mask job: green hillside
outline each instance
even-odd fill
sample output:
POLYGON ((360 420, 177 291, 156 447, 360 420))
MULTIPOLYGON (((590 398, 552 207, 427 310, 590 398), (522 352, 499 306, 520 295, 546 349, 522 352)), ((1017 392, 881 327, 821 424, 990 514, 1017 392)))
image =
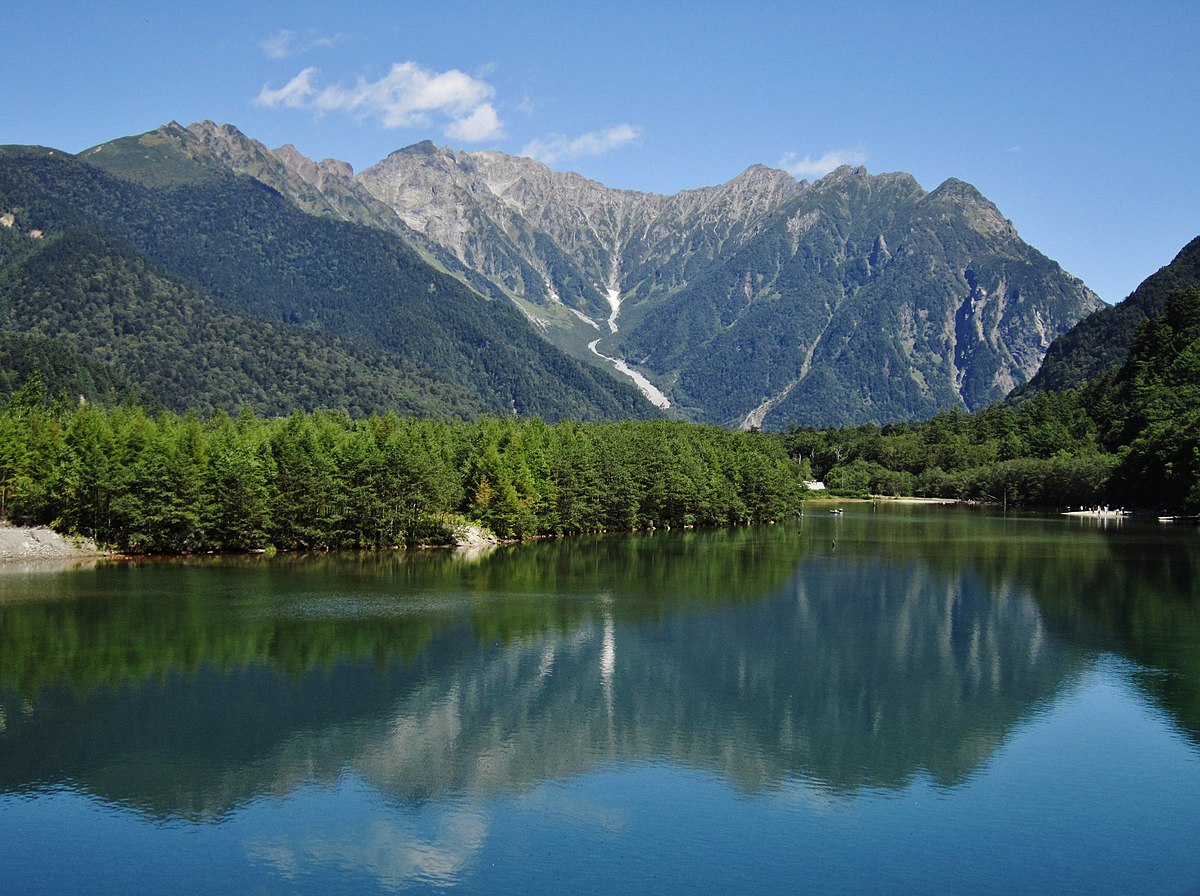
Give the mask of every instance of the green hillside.
POLYGON ((37 369, 52 393, 77 391, 71 384, 85 373, 105 387, 95 395, 102 400, 129 392, 131 383, 158 405, 181 411, 235 410, 244 405, 268 415, 286 414, 296 409, 337 408, 359 416, 386 409, 406 413, 471 417, 483 413, 487 406, 470 392, 437 379, 400 358, 294 327, 235 314, 198 289, 167 275, 129 246, 89 231, 69 231, 36 241, 36 250, 0 269, 0 302, 7 341, 23 350, 4 370, 15 381, 37 369), (50 353, 60 346, 66 351, 57 357, 50 353), (61 376, 56 369, 65 363, 69 367, 61 376))
POLYGON ((1200 285, 1172 293, 1159 313, 1142 325, 1124 364, 1073 390, 1033 392, 1020 402, 997 402, 976 413, 942 412, 923 423, 849 426, 823 430, 793 427, 784 438, 792 456, 806 465, 831 488, 854 494, 912 494, 1010 504, 1074 507, 1104 504, 1171 513, 1200 513, 1200 285))
POLYGON ((1141 326, 1162 311, 1172 293, 1200 283, 1200 236, 1181 250, 1172 262, 1149 277, 1121 303, 1094 312, 1052 343, 1039 370, 1029 383, 1014 390, 1013 397, 1018 399, 1043 391, 1060 391, 1078 387, 1110 368, 1119 367, 1126 359, 1141 326))
POLYGON ((94 360, 64 341, 33 334, 22 334, 0 331, 0 397, 10 396, 36 376, 49 396, 61 395, 110 405, 130 398, 145 404, 154 404, 152 397, 142 389, 131 386, 127 380, 114 366, 94 360))
POLYGON ((1170 294, 1164 308, 1142 326, 1130 349, 1128 358, 1115 376, 1100 376, 1085 392, 1085 401, 1101 424, 1108 447, 1121 457, 1114 482, 1121 501, 1171 508, 1184 507, 1200 512, 1200 285, 1170 294))
MULTIPOLYGON (((44 326, 29 318, 12 318, 6 328, 58 335, 68 332, 96 353, 137 351, 161 359, 134 363, 140 375, 186 356, 188 367, 223 366, 243 370, 259 390, 236 387, 208 393, 216 384, 183 369, 159 376, 181 381, 168 406, 179 407, 188 399, 198 408, 245 401, 265 410, 334 406, 360 411, 391 409, 460 416, 485 411, 549 418, 609 419, 648 415, 651 409, 633 388, 570 359, 536 336, 512 303, 489 301, 427 264, 396 236, 369 228, 310 216, 260 182, 201 166, 195 179, 181 177, 188 159, 155 153, 147 161, 171 186, 153 189, 48 149, 0 149, 0 208, 19 217, 12 231, 42 230, 44 246, 13 251, 33 254, 11 282, 24 285, 13 298, 14 308, 30 309, 45 298, 54 311, 44 326), (94 331, 81 298, 115 299, 119 283, 49 299, 37 286, 52 289, 81 274, 55 270, 55 265, 82 265, 88 277, 110 275, 103 256, 112 251, 118 281, 154 279, 149 291, 177 316, 170 325, 133 324, 139 331, 119 348, 94 331), (308 377, 314 387, 296 392, 292 387, 308 377), (195 344, 193 356, 180 355, 181 347, 195 344), (302 376, 296 365, 316 361, 302 376), (82 232, 92 241, 81 247, 82 232)), ((173 387, 146 384, 156 396, 173 387)))

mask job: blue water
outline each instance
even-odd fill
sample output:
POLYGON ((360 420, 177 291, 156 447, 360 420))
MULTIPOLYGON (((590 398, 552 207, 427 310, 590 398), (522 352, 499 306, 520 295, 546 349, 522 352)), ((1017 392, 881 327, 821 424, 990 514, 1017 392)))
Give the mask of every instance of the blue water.
POLYGON ((246 559, 16 571, 0 574, 0 893, 697 893, 1200 893, 1200 602, 1195 531, 1095 530, 1057 520, 864 507, 783 527, 523 545, 471 563, 440 555, 246 559))

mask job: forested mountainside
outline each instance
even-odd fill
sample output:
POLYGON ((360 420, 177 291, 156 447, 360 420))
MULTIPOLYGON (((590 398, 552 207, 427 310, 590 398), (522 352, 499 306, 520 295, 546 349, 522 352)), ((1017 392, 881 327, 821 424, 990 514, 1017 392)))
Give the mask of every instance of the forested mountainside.
POLYGON ((32 378, 38 377, 49 394, 77 397, 85 401, 111 405, 126 400, 134 400, 144 405, 153 406, 155 402, 148 393, 131 385, 113 366, 89 357, 65 342, 44 336, 0 331, 0 397, 11 395, 32 378))
POLYGON ((1092 313, 1052 343, 1038 372, 1027 384, 1016 389, 1013 397, 1018 400, 1041 391, 1060 391, 1078 387, 1110 368, 1116 368, 1124 363, 1142 325, 1162 312, 1174 292, 1200 283, 1200 236, 1184 247, 1170 263, 1146 279, 1125 300, 1114 306, 1106 306, 1092 313))
POLYGON ((504 298, 504 293, 490 280, 462 265, 452 254, 407 226, 392 208, 375 198, 353 174, 350 164, 330 158, 317 163, 304 156, 290 143, 272 150, 230 125, 203 121, 185 127, 173 122, 141 135, 119 138, 99 145, 79 154, 82 160, 150 188, 170 187, 226 177, 230 172, 250 177, 271 187, 302 210, 324 218, 362 224, 395 233, 437 268, 449 271, 483 295, 504 298))
POLYGON ((53 338, 103 361, 170 408, 203 408, 249 405, 268 414, 326 406, 358 413, 387 410, 448 416, 514 413, 548 418, 617 419, 654 413, 633 387, 568 357, 537 336, 510 302, 490 301, 430 264, 391 232, 304 212, 272 187, 159 144, 140 161, 141 180, 123 177, 45 147, 0 150, 0 213, 4 234, 0 296, 8 308, 4 330, 53 338))
POLYGON ((0 245, 13 248, 0 270, 0 306, 4 311, 4 339, 14 346, 16 370, 3 384, 9 392, 37 370, 53 395, 63 391, 108 403, 128 397, 159 407, 208 413, 217 408, 233 411, 244 405, 264 414, 283 415, 297 409, 336 408, 361 416, 386 408, 405 413, 471 417, 489 410, 476 395, 427 375, 403 359, 289 326, 235 313, 187 282, 167 274, 127 244, 88 230, 72 230, 36 240, 0 233, 0 245))
POLYGON ((1118 499, 1143 506, 1184 507, 1193 513, 1200 512, 1200 286, 1195 285, 1170 293, 1162 309, 1142 325, 1120 370, 1100 375, 1081 390, 1083 403, 1096 421, 1105 447, 1120 457, 1115 482, 1118 499))

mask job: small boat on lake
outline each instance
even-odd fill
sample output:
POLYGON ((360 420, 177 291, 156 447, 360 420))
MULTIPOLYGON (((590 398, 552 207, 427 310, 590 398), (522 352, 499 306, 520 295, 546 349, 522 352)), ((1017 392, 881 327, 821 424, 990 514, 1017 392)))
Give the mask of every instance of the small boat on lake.
POLYGON ((1110 508, 1109 506, 1097 507, 1087 509, 1081 508, 1077 510, 1064 512, 1063 515, 1099 519, 1122 519, 1131 515, 1130 511, 1119 508, 1110 508))
POLYGON ((839 515, 843 513, 843 510, 840 508, 836 508, 829 511, 832 514, 837 514, 839 515))

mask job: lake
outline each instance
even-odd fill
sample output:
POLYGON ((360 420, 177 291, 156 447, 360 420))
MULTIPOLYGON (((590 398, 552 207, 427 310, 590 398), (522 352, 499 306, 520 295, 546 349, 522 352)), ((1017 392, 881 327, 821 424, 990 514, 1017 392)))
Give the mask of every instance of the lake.
POLYGON ((0 568, 0 893, 873 893, 1200 893, 1200 535, 1195 528, 886 504, 849 504, 841 517, 817 508, 783 526, 583 538, 520 544, 474 560, 437 552, 217 558, 0 568))

